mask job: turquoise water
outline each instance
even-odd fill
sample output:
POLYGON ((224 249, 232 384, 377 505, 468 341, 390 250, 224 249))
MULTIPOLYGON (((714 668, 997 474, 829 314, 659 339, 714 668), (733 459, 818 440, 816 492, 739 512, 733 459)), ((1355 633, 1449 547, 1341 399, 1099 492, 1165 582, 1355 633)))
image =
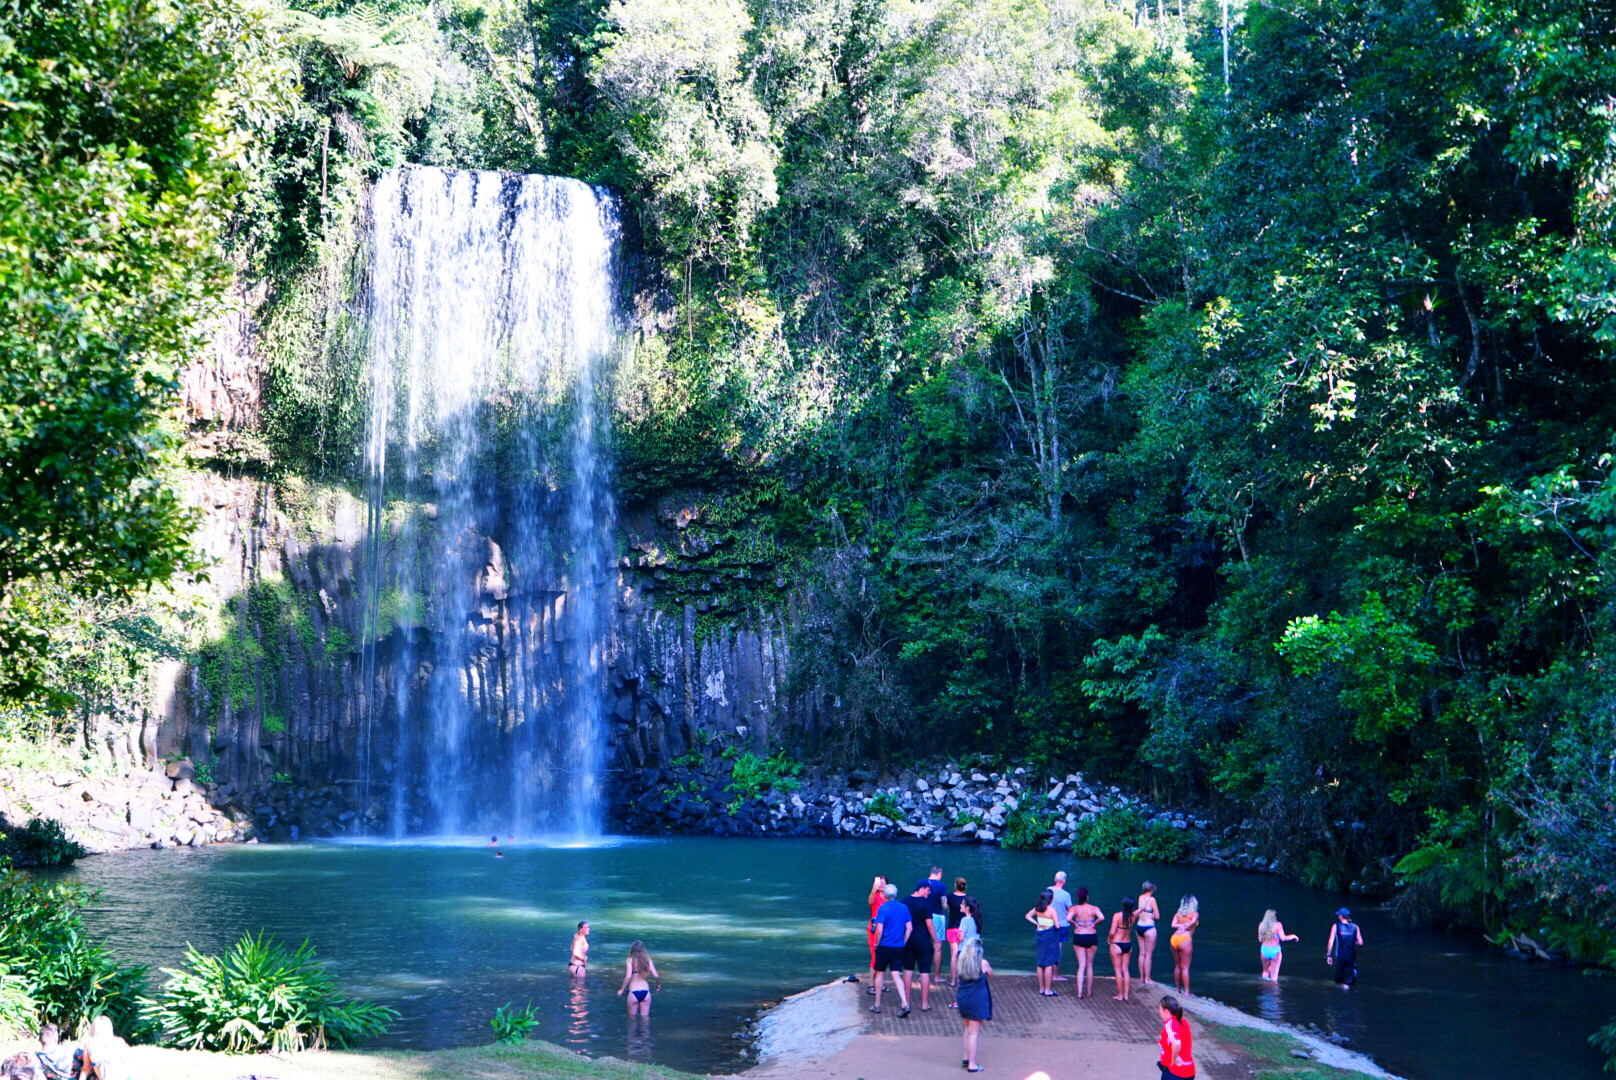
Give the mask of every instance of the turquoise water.
MULTIPOLYGON (((705 1072, 744 1066, 736 1034, 764 1003, 867 967, 864 900, 872 875, 882 873, 906 887, 940 861, 948 880, 963 874, 983 903, 987 956, 1002 971, 1029 971, 1033 960, 1032 931, 1021 918, 1056 869, 1064 868, 1108 913, 1148 875, 1158 883, 1164 910, 1188 890, 1202 902, 1192 987, 1198 992, 1277 1020, 1332 1030, 1394 1072, 1415 1080, 1473 1080, 1477 1077, 1596 1077, 1600 1063, 1585 1037, 1616 1010, 1616 980, 1583 978, 1576 970, 1512 961, 1463 936, 1398 932, 1378 910, 1358 911, 1365 938, 1359 988, 1347 994, 1330 984, 1323 943, 1340 897, 1261 875, 1208 868, 1111 863, 974 846, 925 846, 867 841, 669 838, 580 847, 507 846, 502 860, 477 845, 259 845, 99 856, 82 862, 70 875, 103 892, 88 921, 127 960, 172 967, 188 942, 205 951, 222 951, 246 929, 312 941, 348 993, 385 1001, 404 1015, 383 1045, 432 1048, 489 1042, 488 1020, 500 1004, 533 1002, 541 1021, 535 1035, 593 1054, 634 1057, 705 1072), (631 1025, 617 996, 628 944, 643 938, 664 977, 648 1023, 631 1025), (1268 905, 1304 940, 1288 947, 1280 987, 1260 982, 1255 927, 1268 905), (581 918, 593 924, 591 974, 579 985, 564 970, 572 929, 581 918)), ((1171 979, 1171 958, 1163 942, 1154 965, 1157 980, 1171 979)))

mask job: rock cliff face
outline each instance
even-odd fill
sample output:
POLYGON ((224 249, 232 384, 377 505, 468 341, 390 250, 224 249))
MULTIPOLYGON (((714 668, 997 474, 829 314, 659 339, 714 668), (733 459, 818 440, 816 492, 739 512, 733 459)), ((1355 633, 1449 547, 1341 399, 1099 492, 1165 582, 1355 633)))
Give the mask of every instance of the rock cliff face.
MULTIPOLYGON (((411 789, 395 802, 390 767, 400 726, 420 722, 399 703, 401 689, 426 678, 436 658, 429 635, 384 596, 370 617, 364 567, 378 553, 367 550, 367 506, 349 491, 194 474, 189 494, 202 515, 198 545, 215 564, 205 587, 222 614, 198 660, 157 673, 158 756, 187 756, 212 779, 220 799, 253 807, 260 821, 307 836, 340 830, 386 831, 411 825, 412 806, 427 793, 411 789), (398 669, 406 655, 413 670, 398 669)), ((693 604, 662 605, 654 568, 632 554, 617 559, 607 647, 608 787, 629 774, 663 766, 707 737, 763 749, 775 727, 811 707, 786 692, 790 614, 759 609, 718 621, 693 604)), ((467 652, 459 679, 486 724, 515 724, 543 703, 543 650, 562 650, 561 594, 523 595, 510 590, 498 536, 476 540, 487 556, 479 578, 481 600, 467 626, 479 645, 467 652)), ((643 513, 640 530, 621 535, 619 550, 678 546, 678 521, 643 513)), ((431 523, 430 505, 390 511, 420 514, 431 523)), ((383 524, 381 545, 397 536, 383 524)))

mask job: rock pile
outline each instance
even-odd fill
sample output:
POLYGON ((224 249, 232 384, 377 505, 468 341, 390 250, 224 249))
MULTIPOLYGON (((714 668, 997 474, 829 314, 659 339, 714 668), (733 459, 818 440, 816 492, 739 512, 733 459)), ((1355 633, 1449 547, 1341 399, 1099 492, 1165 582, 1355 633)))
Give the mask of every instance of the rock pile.
POLYGON ((1053 815, 1050 833, 1043 846, 1051 850, 1068 846, 1079 822, 1111 809, 1136 811, 1147 820, 1164 822, 1180 829, 1205 830, 1211 822, 1158 808, 1115 787, 1093 784, 1077 772, 1041 780, 1021 766, 1002 773, 949 763, 928 771, 880 777, 868 772, 807 777, 794 792, 772 791, 759 798, 742 798, 733 791, 724 760, 715 760, 698 767, 649 769, 628 775, 619 782, 618 824, 630 832, 690 832, 720 835, 809 835, 909 839, 919 842, 1001 842, 1010 817, 1020 810, 1053 815))
POLYGON ((143 847, 203 846, 209 843, 246 840, 253 836, 251 817, 234 805, 222 811, 213 805, 206 785, 199 783, 190 761, 162 763, 152 770, 130 770, 121 775, 88 776, 75 772, 0 772, 0 814, 11 827, 23 827, 31 818, 54 819, 62 825, 67 836, 94 854, 143 847))

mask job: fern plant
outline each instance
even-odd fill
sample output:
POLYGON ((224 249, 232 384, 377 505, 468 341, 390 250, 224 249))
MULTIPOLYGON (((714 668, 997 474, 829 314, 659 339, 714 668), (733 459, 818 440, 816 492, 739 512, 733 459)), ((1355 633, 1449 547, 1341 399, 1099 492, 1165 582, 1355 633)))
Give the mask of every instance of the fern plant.
POLYGON ((524 1041, 529 1033, 538 1023, 534 1008, 530 1002, 522 1009, 518 1009, 512 1002, 499 1007, 490 1022, 495 1034, 495 1042, 501 1044, 518 1044, 524 1041))
POLYGON ((366 1001, 346 1001, 336 998, 334 980, 316 960, 311 945, 305 940, 295 951, 258 935, 245 934, 223 957, 206 956, 187 945, 186 962, 190 970, 163 969, 170 977, 157 999, 143 999, 144 1016, 162 1030, 165 1043, 182 1048, 235 1052, 290 1052, 308 1049, 344 1048, 385 1032, 399 1014, 391 1008, 366 1001))
POLYGON ((1014 811, 1007 817, 1001 843, 1004 848, 1022 850, 1040 848, 1048 838, 1052 830, 1055 818, 1053 812, 1039 812, 1023 806, 1014 811))

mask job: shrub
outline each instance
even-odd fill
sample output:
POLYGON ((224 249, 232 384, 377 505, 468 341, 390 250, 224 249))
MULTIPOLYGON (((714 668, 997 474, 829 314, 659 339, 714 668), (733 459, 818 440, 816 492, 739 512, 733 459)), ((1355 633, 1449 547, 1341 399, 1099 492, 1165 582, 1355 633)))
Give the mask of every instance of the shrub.
POLYGON ((53 819, 33 818, 24 829, 14 833, 8 839, 7 846, 16 865, 51 867, 69 865, 74 861, 88 854, 87 850, 67 836, 61 823, 53 819))
POLYGON ((880 792, 865 802, 864 809, 866 814, 886 817, 895 821, 902 821, 905 816, 902 809, 894 797, 886 792, 880 792))
POLYGON ((1038 812, 1026 807, 1022 807, 1011 812, 1007 818, 1001 841, 1003 847, 1013 849, 1035 849, 1042 846, 1052 831, 1055 815, 1051 812, 1038 812))
POLYGON ((1187 858, 1193 846, 1186 832, 1165 823, 1147 821, 1139 811, 1128 809, 1109 809, 1078 823, 1073 835, 1072 850, 1075 856, 1097 858, 1115 858, 1130 861, 1177 862, 1187 858))
POLYGON ((351 1047, 363 1039, 383 1034, 399 1014, 393 1009, 365 1001, 343 1001, 334 996, 334 980, 315 959, 312 946, 305 940, 295 951, 260 935, 245 934, 224 957, 208 957, 187 946, 186 963, 191 970, 163 969, 170 977, 157 999, 143 999, 144 1016, 162 1031, 165 1044, 184 1048, 234 1052, 278 1052, 351 1047))
POLYGON ((31 995, 26 978, 20 975, 0 974, 0 1038, 18 1038, 31 1037, 37 1024, 40 1010, 39 1004, 31 995))
POLYGON ((519 1010, 511 1003, 502 1006, 498 1009, 490 1022, 495 1034, 496 1042, 502 1044, 516 1044, 524 1042, 529 1032, 539 1023, 532 1005, 530 1001, 523 1009, 519 1010))
POLYGON ((119 1035, 135 1041, 146 1032, 139 1015, 138 997, 146 970, 141 966, 119 966, 100 943, 90 939, 82 926, 81 910, 95 894, 64 882, 42 882, 6 867, 0 874, 0 967, 21 983, 25 994, 35 1002, 37 1019, 53 1021, 67 1029, 79 1028, 93 1015, 107 1014, 119 1035))
POLYGON ((729 789, 738 799, 757 798, 771 789, 789 793, 801 787, 797 778, 802 768, 802 764, 787 757, 783 751, 778 751, 766 759, 750 752, 741 753, 734 759, 729 789))

